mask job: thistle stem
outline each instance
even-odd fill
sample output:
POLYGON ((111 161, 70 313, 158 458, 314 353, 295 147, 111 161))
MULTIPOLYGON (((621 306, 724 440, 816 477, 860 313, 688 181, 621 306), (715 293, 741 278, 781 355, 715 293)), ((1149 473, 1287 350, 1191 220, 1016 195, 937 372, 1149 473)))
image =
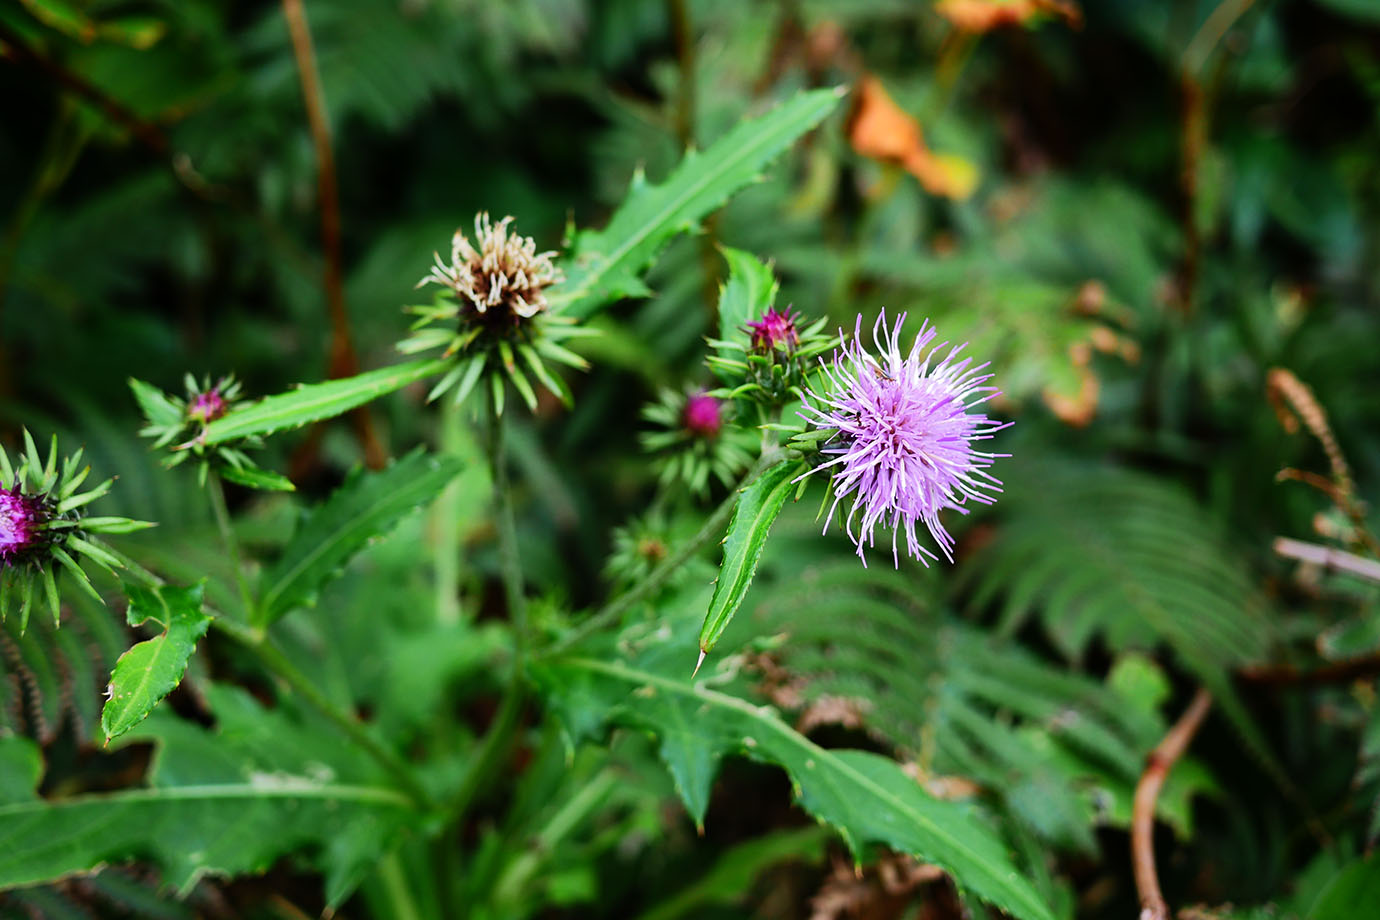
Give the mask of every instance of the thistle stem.
POLYGON ((608 603, 598 611, 540 653, 543 657, 563 652, 621 618, 628 609, 650 596, 667 582, 676 571, 699 552, 710 540, 722 534, 732 514, 739 493, 750 485, 769 467, 784 458, 780 450, 773 448, 765 451, 732 492, 720 503, 697 533, 673 552, 640 582, 608 603))
POLYGON ((524 677, 528 632, 524 585, 520 562, 510 488, 504 456, 504 423, 501 415, 492 412, 488 435, 488 454, 495 494, 500 566, 506 601, 514 636, 514 649, 511 677, 499 710, 484 737, 472 768, 466 774, 450 803, 449 813, 451 826, 458 826, 478 795, 488 784, 509 753, 517 729, 526 690, 524 677))
MULTIPOLYGON (((462 485, 453 480, 445 489, 436 503, 432 515, 433 557, 435 584, 436 617, 439 625, 456 628, 461 622, 462 612, 459 600, 460 567, 459 563, 460 541, 456 520, 462 485)), ((461 405, 446 397, 441 408, 439 445, 443 454, 458 455, 462 436, 461 405)))
POLYGON ((218 475, 212 473, 208 476, 207 487, 213 512, 220 535, 230 556, 246 617, 253 622, 257 615, 256 604, 245 573, 238 541, 234 533, 225 499, 222 483, 218 475))

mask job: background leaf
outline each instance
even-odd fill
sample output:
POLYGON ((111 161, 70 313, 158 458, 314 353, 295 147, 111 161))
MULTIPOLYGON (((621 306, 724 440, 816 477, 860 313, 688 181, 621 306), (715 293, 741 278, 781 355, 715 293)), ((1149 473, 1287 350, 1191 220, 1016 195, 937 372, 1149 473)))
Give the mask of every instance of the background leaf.
POLYGON ((259 623, 270 623, 294 607, 311 603, 320 587, 368 543, 388 532, 401 518, 434 499, 461 470, 461 463, 452 456, 428 455, 419 449, 377 473, 358 473, 306 518, 275 564, 263 577, 257 616, 259 623))
POLYGON ((148 857, 162 867, 167 882, 183 893, 202 875, 264 871, 281 855, 300 851, 325 871, 328 903, 338 904, 409 819, 408 799, 379 779, 373 764, 342 744, 334 734, 261 707, 243 690, 211 684, 204 689, 218 724, 213 732, 159 713, 126 738, 156 741, 157 748, 147 787, 107 793, 86 793, 56 800, 40 799, 35 793, 42 763, 32 742, 18 737, 0 738, 0 762, 14 768, 0 771, 0 887, 23 885, 93 870, 106 862, 148 857))
POLYGON ((837 105, 841 94, 833 90, 815 90, 797 95, 760 117, 744 121, 702 152, 690 151, 662 185, 650 185, 638 174, 625 200, 602 231, 580 231, 574 239, 567 264, 567 281, 553 289, 550 296, 554 307, 575 316, 585 316, 621 297, 641 297, 650 292, 639 276, 673 236, 693 229, 698 220, 723 204, 730 195, 757 178, 761 170, 795 140, 823 120, 837 105))

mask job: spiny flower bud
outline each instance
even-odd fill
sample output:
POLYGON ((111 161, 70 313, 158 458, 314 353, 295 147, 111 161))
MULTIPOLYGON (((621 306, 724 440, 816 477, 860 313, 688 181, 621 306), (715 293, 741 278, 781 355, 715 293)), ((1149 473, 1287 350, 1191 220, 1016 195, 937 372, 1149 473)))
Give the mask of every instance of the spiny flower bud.
POLYGON ((245 437, 205 444, 210 425, 240 408, 242 387, 232 374, 221 377, 212 385, 209 375, 200 381, 188 373, 184 378, 185 397, 166 393, 148 383, 135 379, 128 382, 145 416, 146 424, 140 431, 140 435, 152 438, 156 449, 170 448, 162 463, 170 468, 192 460, 197 469, 203 484, 213 469, 221 478, 255 489, 293 491, 291 480, 276 473, 257 467, 244 450, 262 445, 259 437, 245 437))
POLYGON ((682 417, 684 427, 691 434, 705 438, 714 438, 719 434, 722 424, 721 402, 715 397, 701 392, 690 396, 686 402, 682 417))
POLYGON ((228 413, 228 404, 222 395, 218 385, 208 391, 195 394, 188 405, 187 412, 188 418, 204 425, 220 418, 228 413))
POLYGON ((796 326, 797 314, 792 310, 778 311, 774 306, 767 309, 760 320, 746 322, 746 328, 749 333, 752 349, 765 353, 779 348, 789 353, 799 345, 799 338, 796 326))
POLYGON ((701 495, 707 492, 711 476, 728 486, 751 464, 757 440, 755 433, 736 424, 732 414, 733 404, 703 390, 688 391, 664 390, 659 400, 644 407, 641 415, 655 425, 655 429, 643 432, 640 438, 644 449, 657 454, 656 462, 662 484, 668 486, 679 480, 693 493, 701 495))
POLYGON ((86 559, 110 571, 122 562, 94 535, 131 532, 153 524, 116 517, 87 517, 84 507, 109 491, 112 479, 84 492, 78 491, 89 474, 89 467, 81 467, 81 450, 59 464, 55 437, 45 464, 30 434, 24 431, 25 450, 16 469, 4 450, 0 448, 0 620, 7 616, 15 596, 19 599, 21 631, 26 628, 31 609, 41 590, 57 623, 61 611, 56 575, 65 568, 76 582, 97 600, 101 600, 78 561, 86 559))

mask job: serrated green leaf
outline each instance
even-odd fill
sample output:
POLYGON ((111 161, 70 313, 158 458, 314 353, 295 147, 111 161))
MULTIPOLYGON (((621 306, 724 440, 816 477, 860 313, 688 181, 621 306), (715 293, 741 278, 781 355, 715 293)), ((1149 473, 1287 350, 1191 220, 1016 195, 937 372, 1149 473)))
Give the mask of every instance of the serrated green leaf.
POLYGON ((621 297, 645 296, 649 292, 639 276, 673 236, 692 229, 699 220, 723 204, 734 193, 756 179, 762 169, 803 134, 821 122, 837 105, 841 95, 837 90, 823 89, 800 94, 758 118, 745 120, 701 153, 689 152, 663 184, 634 183, 627 197, 603 231, 581 231, 576 237, 566 264, 567 279, 549 293, 553 307, 580 318, 621 297))
POLYGON ((106 793, 81 793, 50 801, 35 795, 42 763, 34 743, 22 737, 0 738, 0 888, 40 883, 136 857, 157 863, 166 882, 185 894, 202 875, 263 872, 284 854, 296 853, 325 871, 327 904, 339 905, 412 816, 407 797, 384 782, 376 765, 324 727, 294 718, 281 709, 267 710, 241 689, 207 683, 204 694, 217 723, 214 732, 158 711, 127 738, 155 742, 156 750, 147 786, 106 793))
POLYGON ((126 583, 125 591, 130 603, 127 619, 132 626, 151 619, 164 626, 163 634, 139 643, 120 656, 111 675, 107 699, 101 715, 101 726, 107 742, 123 734, 145 719, 158 703, 180 683, 196 643, 206 632, 212 618, 202 610, 205 580, 187 588, 164 586, 152 590, 126 583))
POLYGON ((713 648, 742 602, 753 579, 771 527, 794 488, 792 480, 799 466, 797 461, 787 460, 770 467, 756 480, 740 492, 724 542, 724 556, 715 588, 699 637, 700 651, 706 653, 713 648))
POLYGON ((1053 915, 1030 882, 1021 876, 1000 839, 963 805, 933 798, 895 762, 871 752, 822 749, 781 720, 774 710, 662 674, 667 658, 651 655, 662 665, 589 658, 567 658, 540 662, 532 668, 539 683, 553 689, 552 700, 572 730, 583 735, 598 733, 608 722, 652 731, 660 740, 660 754, 675 778, 678 790, 697 822, 702 821, 713 776, 723 755, 735 752, 786 769, 801 806, 836 829, 857 855, 868 843, 880 843, 946 869, 960 885, 1020 920, 1053 920, 1053 915))
POLYGON ((415 382, 447 370, 451 362, 441 359, 425 359, 371 371, 353 377, 302 386, 295 390, 265 398, 247 407, 235 410, 210 424, 201 440, 206 446, 241 438, 266 434, 334 417, 415 382))
POLYGON ((255 622, 265 626, 298 605, 310 603, 320 587, 369 542, 388 532, 401 518, 435 498, 462 468, 456 458, 427 455, 419 449, 380 472, 360 474, 348 481, 302 524, 273 568, 265 575, 255 622))
POLYGON ((184 422, 182 409, 165 393, 156 387, 135 378, 129 378, 128 384, 144 416, 150 423, 160 426, 178 426, 184 422))
POLYGON ((746 347, 750 337, 742 330, 748 321, 758 319, 773 305, 779 286, 771 268, 750 253, 727 247, 719 247, 729 267, 729 278, 721 288, 718 308, 719 320, 719 338, 726 343, 736 343, 746 347))

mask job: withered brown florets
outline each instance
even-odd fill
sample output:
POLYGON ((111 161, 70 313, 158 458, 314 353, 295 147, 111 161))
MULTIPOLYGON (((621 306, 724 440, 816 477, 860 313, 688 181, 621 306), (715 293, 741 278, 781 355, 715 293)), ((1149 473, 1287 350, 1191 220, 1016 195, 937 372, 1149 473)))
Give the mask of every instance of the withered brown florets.
POLYGON ((445 264, 437 253, 434 268, 417 284, 438 283, 454 291, 460 304, 461 325, 481 324, 502 336, 514 332, 528 319, 548 309, 544 289, 564 279, 563 274, 553 261, 554 252, 537 252, 534 239, 509 233, 510 215, 493 225, 487 213, 480 213, 475 220, 475 240, 473 245, 462 229, 453 235, 450 264, 445 264))

